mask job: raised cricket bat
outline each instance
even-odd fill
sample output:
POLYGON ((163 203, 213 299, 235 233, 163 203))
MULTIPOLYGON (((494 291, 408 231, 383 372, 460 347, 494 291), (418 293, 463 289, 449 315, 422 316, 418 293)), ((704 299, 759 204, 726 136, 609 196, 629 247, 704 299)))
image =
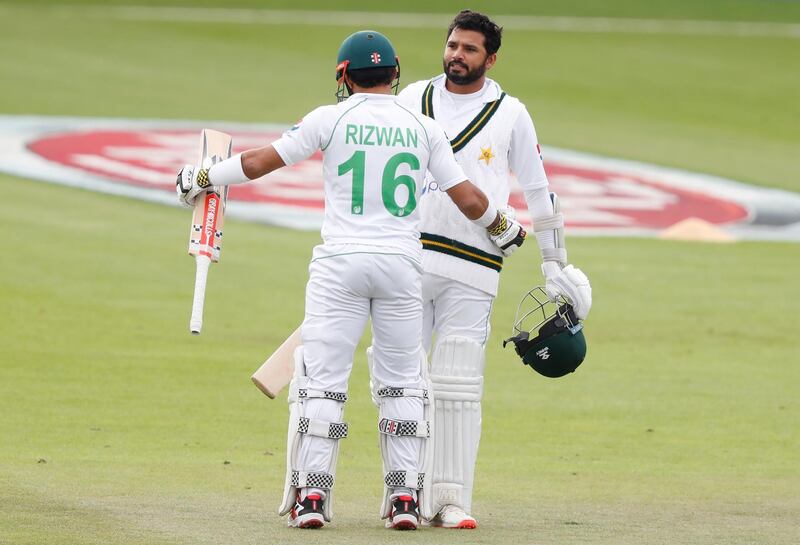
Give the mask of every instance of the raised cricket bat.
POLYGON ((300 328, 298 327, 265 362, 259 368, 251 377, 255 385, 272 400, 291 380, 294 373, 294 351, 301 343, 300 328))
MULTIPOLYGON (((196 265, 195 287, 190 324, 191 334, 199 335, 202 329, 206 282, 210 263, 219 261, 222 243, 224 215, 229 186, 223 186, 198 195, 194 210, 189 240, 188 254, 195 257, 196 265)), ((231 156, 232 140, 230 135, 210 129, 203 129, 199 161, 202 168, 206 168, 231 156)))

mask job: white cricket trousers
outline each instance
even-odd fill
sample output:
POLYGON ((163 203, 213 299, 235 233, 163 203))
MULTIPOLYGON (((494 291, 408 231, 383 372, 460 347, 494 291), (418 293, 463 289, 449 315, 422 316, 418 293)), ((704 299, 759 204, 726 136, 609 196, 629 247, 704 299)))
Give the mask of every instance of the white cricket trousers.
MULTIPOLYGON (((471 509, 474 473, 481 432, 481 403, 479 397, 464 401, 452 395, 470 384, 478 384, 482 393, 482 363, 473 359, 453 362, 434 359, 431 363, 431 372, 434 382, 435 414, 434 460, 432 470, 432 489, 436 509, 451 502, 469 513, 471 509)), ((489 318, 494 296, 464 283, 426 272, 423 276, 424 336, 425 348, 434 354, 431 338, 435 333, 437 344, 452 336, 468 338, 481 347, 485 347, 490 331, 489 318)))
POLYGON ((430 343, 435 332, 437 340, 454 335, 468 338, 484 347, 490 334, 489 316, 491 312, 494 296, 461 282, 431 273, 423 273, 422 291, 424 318, 423 327, 423 346, 430 355, 434 347, 430 343))
MULTIPOLYGON (((322 391, 346 392, 355 350, 368 320, 372 318, 373 380, 385 386, 424 389, 421 365, 422 306, 421 297, 421 265, 405 255, 358 252, 345 247, 340 254, 313 260, 309 267, 310 275, 306 290, 305 316, 301 330, 308 387, 322 391)), ((421 437, 392 437, 389 442, 386 464, 389 470, 420 472, 421 437)), ((328 471, 334 440, 304 434, 301 440, 297 468, 302 471, 328 471)), ((423 403, 419 397, 382 398, 381 417, 396 420, 423 420, 423 403)), ((327 421, 340 421, 342 408, 340 403, 329 399, 311 398, 305 402, 304 413, 306 417, 327 421)))

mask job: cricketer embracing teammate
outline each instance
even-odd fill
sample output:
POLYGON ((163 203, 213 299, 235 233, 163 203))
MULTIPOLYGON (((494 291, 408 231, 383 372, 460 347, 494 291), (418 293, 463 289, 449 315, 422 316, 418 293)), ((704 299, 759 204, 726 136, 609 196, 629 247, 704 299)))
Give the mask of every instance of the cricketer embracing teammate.
MULTIPOLYGON (((471 513, 474 470, 480 438, 485 346, 489 336, 489 316, 497 290, 504 257, 515 249, 498 247, 486 232, 466 221, 441 189, 440 179, 431 171, 422 203, 424 342, 430 353, 430 373, 436 398, 433 481, 432 485, 433 525, 449 528, 474 528, 478 525, 471 513)), ((515 175, 524 192, 542 258, 547 294, 553 301, 562 296, 571 303, 579 320, 585 318, 591 306, 591 287, 585 274, 568 263, 564 237, 564 221, 557 196, 550 192, 533 123, 523 103, 506 93, 485 74, 495 64, 503 30, 483 14, 465 10, 457 15, 447 30, 443 60, 444 74, 408 85, 398 96, 403 104, 439 122, 445 130, 457 160, 469 178, 502 210, 507 210, 511 177, 515 175)))
POLYGON ((306 291, 305 315, 301 330, 302 344, 295 352, 295 371, 289 394, 290 410, 285 491, 279 514, 289 514, 289 526, 313 529, 332 519, 332 501, 339 440, 347 436, 347 424, 342 421, 354 352, 368 320, 372 319, 373 343, 370 356, 374 397, 378 400, 380 441, 384 471, 384 499, 380 514, 392 529, 416 529, 421 516, 432 517, 426 494, 430 484, 432 397, 422 345, 421 246, 419 239, 419 200, 426 170, 435 176, 442 190, 479 229, 489 230, 492 242, 509 249, 522 243, 524 232, 517 222, 500 214, 479 189, 470 183, 455 160, 445 133, 435 121, 402 105, 393 94, 400 69, 394 49, 388 39, 375 31, 360 31, 348 37, 340 46, 336 73, 341 103, 319 107, 272 144, 247 151, 205 169, 188 165, 179 173, 177 188, 181 200, 189 204, 210 187, 242 183, 309 157, 318 150, 322 150, 325 203, 322 244, 314 248, 306 291))

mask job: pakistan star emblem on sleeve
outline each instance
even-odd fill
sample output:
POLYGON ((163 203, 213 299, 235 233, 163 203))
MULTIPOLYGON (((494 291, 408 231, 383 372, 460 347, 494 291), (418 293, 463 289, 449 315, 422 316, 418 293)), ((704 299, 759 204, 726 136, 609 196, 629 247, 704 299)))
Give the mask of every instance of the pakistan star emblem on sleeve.
POLYGON ((481 147, 481 153, 477 160, 481 161, 485 161, 486 165, 489 165, 490 161, 495 157, 492 151, 491 146, 485 148, 481 147))

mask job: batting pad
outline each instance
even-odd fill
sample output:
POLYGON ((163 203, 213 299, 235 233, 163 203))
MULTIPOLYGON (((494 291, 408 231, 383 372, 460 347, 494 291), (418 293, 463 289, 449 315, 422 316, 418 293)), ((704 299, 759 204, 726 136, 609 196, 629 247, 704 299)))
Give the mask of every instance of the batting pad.
POLYGON ((299 346, 294 353, 295 373, 289 389, 288 400, 290 408, 287 441, 287 453, 286 474, 283 501, 278 511, 278 515, 285 515, 294 507, 299 489, 309 487, 324 489, 327 495, 323 505, 323 515, 326 521, 332 520, 333 490, 335 473, 340 440, 348 435, 348 424, 341 422, 345 403, 347 399, 346 393, 322 391, 308 388, 308 381, 303 360, 303 347, 299 346))
POLYGON ((435 398, 434 425, 437 432, 434 436, 434 455, 431 493, 432 509, 434 515, 446 505, 455 505, 470 514, 475 466, 481 431, 481 401, 483 390, 484 350, 482 346, 465 337, 449 336, 438 342, 431 360, 431 380, 435 398))
MULTIPOLYGON (((384 497, 381 508, 381 518, 389 518, 391 509, 391 495, 394 489, 400 487, 416 490, 421 516, 431 518, 429 493, 431 469, 433 451, 430 439, 433 431, 432 412, 432 395, 429 383, 425 389, 390 387, 384 386, 371 381, 373 399, 377 401, 379 408, 379 443, 382 455, 384 476, 384 497)), ((422 360, 423 379, 427 382, 425 370, 427 365, 424 355, 424 351, 420 351, 422 360)))

